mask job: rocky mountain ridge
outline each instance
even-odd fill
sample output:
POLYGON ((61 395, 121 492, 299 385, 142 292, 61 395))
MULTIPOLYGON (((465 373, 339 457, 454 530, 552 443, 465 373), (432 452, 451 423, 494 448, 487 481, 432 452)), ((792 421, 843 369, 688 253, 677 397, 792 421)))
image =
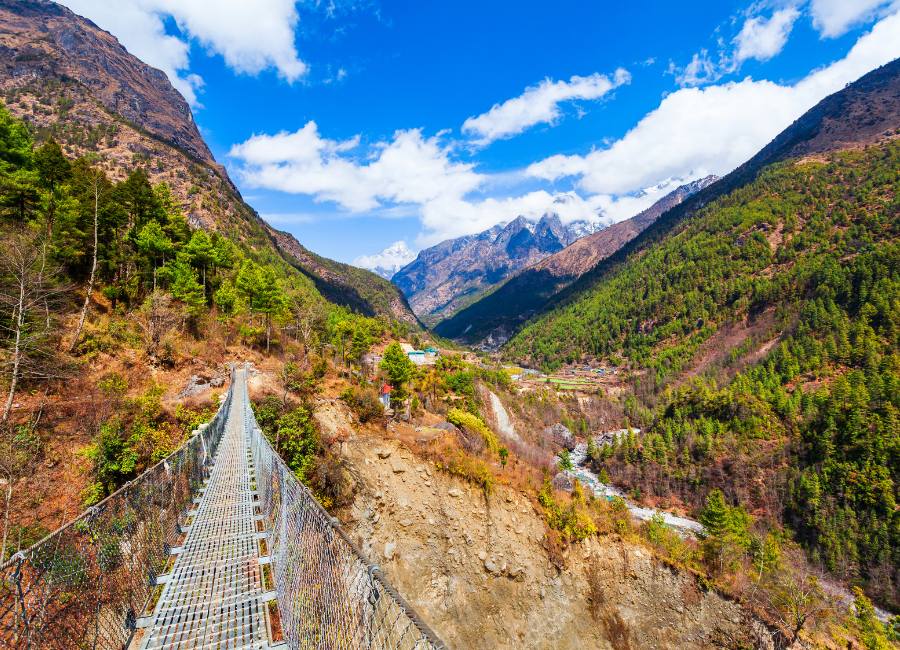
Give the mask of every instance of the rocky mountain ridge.
POLYGON ((563 289, 644 230, 665 212, 717 180, 716 176, 708 176, 680 186, 637 215, 579 239, 563 249, 520 271, 496 289, 437 325, 435 330, 443 336, 493 347, 502 343, 517 324, 525 321, 563 289))
POLYGON ((527 267, 564 248, 579 238, 603 227, 601 222, 577 221, 564 224, 556 212, 547 212, 536 223, 521 215, 506 224, 499 224, 479 233, 445 241, 420 252, 415 260, 396 273, 392 279, 408 299, 413 310, 424 322, 435 323, 442 317, 453 312, 475 297, 506 279, 520 269, 527 267))
POLYGON ((152 183, 166 182, 193 226, 223 233, 267 255, 281 257, 311 279, 327 298, 367 315, 380 314, 415 324, 416 320, 402 295, 393 285, 372 273, 322 258, 307 251, 292 235, 275 231, 246 203, 222 166, 218 164, 201 136, 186 100, 174 89, 163 72, 145 64, 132 55, 112 36, 90 21, 49 0, 0 0, 0 96, 11 113, 27 122, 38 140, 55 137, 69 156, 91 155, 112 179, 121 180, 136 165, 143 165, 152 183))

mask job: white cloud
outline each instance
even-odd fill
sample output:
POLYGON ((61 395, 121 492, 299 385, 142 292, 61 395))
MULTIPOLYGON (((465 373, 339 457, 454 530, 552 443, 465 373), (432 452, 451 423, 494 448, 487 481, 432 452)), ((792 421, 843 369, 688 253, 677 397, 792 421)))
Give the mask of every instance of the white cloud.
POLYGON ((143 0, 176 19, 180 29, 196 39, 211 52, 222 56, 229 67, 240 73, 256 74, 271 67, 283 78, 292 83, 307 72, 307 65, 300 60, 294 44, 294 31, 299 19, 294 0, 217 0, 213 5, 207 0, 143 0))
POLYGON ((691 61, 683 68, 679 69, 675 64, 670 62, 668 72, 675 75, 676 81, 680 86, 698 86, 717 81, 722 77, 728 66, 727 62, 721 59, 717 62, 710 57, 708 50, 704 49, 694 54, 691 61))
POLYGON ((292 83, 306 72, 307 66, 299 57, 294 44, 294 31, 298 21, 295 0, 217 0, 214 7, 205 0, 119 0, 113 3, 106 0, 60 0, 68 7, 114 35, 135 56, 166 73, 172 83, 193 107, 197 105, 197 91, 202 85, 202 78, 189 72, 189 41, 166 33, 163 19, 172 18, 186 38, 195 40, 210 53, 222 55, 227 65, 238 73, 255 74, 269 68, 275 69, 281 77, 292 83))
POLYGON ((768 20, 760 16, 748 18, 734 41, 736 47, 734 57, 736 64, 749 59, 756 59, 760 61, 769 60, 780 52, 786 43, 795 22, 800 15, 798 10, 792 6, 775 12, 768 20))
POLYGON ((392 141, 375 144, 370 161, 361 161, 349 154, 359 145, 359 137, 343 141, 330 140, 320 137, 316 123, 311 121, 294 133, 281 132, 275 135, 256 135, 230 149, 229 156, 241 162, 238 173, 249 186, 312 195, 319 200, 333 201, 351 211, 374 210, 384 202, 424 204, 448 196, 462 196, 475 189, 482 183, 482 176, 474 172, 471 164, 451 161, 449 150, 442 145, 438 137, 425 138, 418 128, 396 132, 392 141))
POLYGON ((556 211, 562 220, 596 219, 595 203, 576 194, 561 195, 541 190, 510 198, 467 199, 469 195, 491 183, 493 177, 475 172, 472 165, 451 160, 451 150, 436 137, 427 138, 417 129, 396 132, 391 141, 377 143, 362 152, 359 137, 341 140, 322 138, 314 121, 297 131, 255 136, 231 148, 228 156, 237 161, 236 173, 247 186, 313 196, 318 201, 331 201, 348 211, 357 213, 372 212, 389 219, 398 208, 413 205, 424 229, 416 244, 429 245, 444 239, 480 231, 520 214, 535 220, 548 210, 556 211))
POLYGON ((538 162, 523 171, 491 174, 479 173, 473 164, 458 161, 453 147, 442 140, 443 134, 428 138, 418 128, 396 132, 390 140, 366 146, 358 136, 342 140, 324 138, 313 121, 296 131, 254 136, 230 149, 239 176, 248 186, 308 195, 319 201, 332 201, 345 210, 342 215, 369 214, 385 218, 417 216, 423 228, 414 244, 425 247, 448 238, 474 233, 521 215, 535 220, 548 211, 557 212, 565 223, 581 219, 617 221, 637 213, 680 184, 711 173, 722 175, 746 160, 817 101, 874 68, 900 56, 900 13, 882 20, 858 40, 844 59, 813 72, 793 86, 748 78, 738 82, 678 90, 667 97, 624 136, 607 147, 582 155, 554 156, 538 162), (577 191, 559 193, 540 183, 565 177, 573 178, 577 191))
POLYGON ((800 15, 799 10, 792 5, 776 11, 768 18, 761 16, 751 16, 745 19, 740 31, 727 46, 723 38, 719 40, 718 54, 713 57, 706 48, 694 54, 690 62, 682 68, 670 62, 668 73, 675 75, 676 81, 680 86, 699 86, 716 82, 725 75, 737 72, 745 61, 752 59, 767 61, 779 53, 784 48, 795 22, 800 15))
POLYGON ((584 77, 576 75, 571 77, 569 81, 545 79, 537 85, 527 88, 521 95, 495 105, 486 113, 466 119, 462 127, 463 133, 473 136, 476 144, 484 146, 496 140, 514 136, 537 124, 544 123, 554 123, 561 115, 560 104, 575 100, 597 100, 618 86, 629 83, 631 78, 627 70, 620 68, 615 71, 613 78, 597 73, 584 77))
POLYGON ((401 240, 393 243, 379 253, 360 256, 353 260, 353 265, 372 270, 389 279, 398 271, 416 258, 416 254, 411 251, 405 241, 401 240))
POLYGON ((830 38, 840 36, 856 25, 866 22, 882 13, 892 11, 900 8, 900 4, 895 0, 891 1, 881 0, 811 0, 810 9, 815 27, 823 37, 830 38))
POLYGON ((584 192, 618 195, 630 193, 665 179, 687 180, 711 173, 723 175, 750 157, 795 119, 821 99, 871 70, 900 56, 900 13, 880 21, 871 31, 860 38, 844 59, 811 73, 795 85, 782 85, 769 81, 755 81, 751 79, 703 88, 685 88, 668 95, 657 108, 646 116, 627 134, 607 148, 581 156, 553 156, 529 166, 528 173, 535 177, 549 180, 575 176, 584 192))

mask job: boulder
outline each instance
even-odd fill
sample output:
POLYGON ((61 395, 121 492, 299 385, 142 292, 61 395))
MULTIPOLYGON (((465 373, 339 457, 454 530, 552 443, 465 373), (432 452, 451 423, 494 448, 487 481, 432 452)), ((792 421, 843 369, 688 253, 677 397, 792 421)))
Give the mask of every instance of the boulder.
POLYGON ((558 472, 552 480, 552 486, 556 489, 568 491, 572 491, 574 488, 574 482, 571 476, 570 476, 564 472, 558 472))
POLYGON ((493 575, 498 575, 501 571, 500 567, 493 559, 489 558, 484 560, 484 567, 487 572, 493 575))
POLYGON ((575 448, 576 442, 574 434, 564 424, 557 423, 544 429, 545 436, 549 438, 554 445, 567 449, 570 451, 575 448))

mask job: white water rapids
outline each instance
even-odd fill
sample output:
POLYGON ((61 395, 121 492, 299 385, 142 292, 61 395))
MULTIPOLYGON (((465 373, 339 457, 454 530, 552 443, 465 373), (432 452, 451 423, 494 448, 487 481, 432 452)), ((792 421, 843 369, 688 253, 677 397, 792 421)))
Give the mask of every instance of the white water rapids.
POLYGON ((695 535, 702 530, 702 525, 697 521, 677 516, 665 511, 636 505, 626 497, 624 493, 616 488, 600 481, 597 475, 585 466, 587 458, 587 443, 579 443, 571 453, 571 458, 574 469, 565 473, 578 481, 584 486, 593 491, 596 496, 610 499, 617 496, 624 500, 629 511, 640 520, 647 521, 657 514, 661 515, 665 523, 683 535, 688 534, 695 535))

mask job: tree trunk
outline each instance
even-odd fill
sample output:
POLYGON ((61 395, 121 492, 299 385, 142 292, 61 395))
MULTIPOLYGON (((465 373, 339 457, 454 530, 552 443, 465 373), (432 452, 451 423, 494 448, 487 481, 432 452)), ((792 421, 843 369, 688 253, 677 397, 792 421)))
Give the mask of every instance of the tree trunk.
POLYGON ((21 349, 22 329, 24 325, 25 278, 23 274, 19 279, 20 291, 15 320, 15 339, 13 351, 13 362, 10 381, 10 386, 2 417, 2 422, 7 422, 11 411, 18 380, 20 363, 21 363, 21 349))
POLYGON ((268 355, 270 348, 270 333, 271 327, 270 318, 270 314, 267 313, 265 321, 266 327, 266 351, 268 355))
POLYGON ((93 237, 93 250, 92 265, 86 294, 80 316, 78 325, 69 351, 73 352, 79 340, 84 325, 89 304, 93 291, 95 280, 98 256, 98 210, 99 188, 96 179, 94 188, 95 200, 93 237))
POLYGON ((8 475, 7 480, 8 480, 6 492, 4 518, 2 540, 2 544, 0 544, 0 566, 2 566, 6 558, 6 550, 8 535, 9 515, 9 511, 12 492, 12 477, 8 475))
POLYGON ((47 241, 52 241, 54 225, 55 215, 54 216, 55 210, 54 189, 52 186, 49 191, 48 201, 47 222, 47 241))

